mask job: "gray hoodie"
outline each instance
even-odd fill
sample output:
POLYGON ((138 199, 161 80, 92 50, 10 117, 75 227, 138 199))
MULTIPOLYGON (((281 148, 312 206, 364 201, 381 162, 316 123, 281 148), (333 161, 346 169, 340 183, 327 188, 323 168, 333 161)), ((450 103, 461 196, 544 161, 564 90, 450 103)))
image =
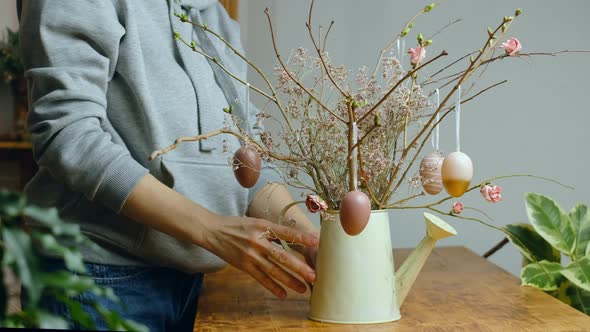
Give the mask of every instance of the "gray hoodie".
POLYGON ((239 28, 216 0, 71 0, 65 1, 34 0, 23 2, 21 21, 21 45, 29 88, 30 106, 29 125, 32 135, 34 156, 41 169, 25 189, 29 201, 40 206, 56 206, 63 220, 79 224, 84 232, 100 246, 100 250, 82 248, 86 261, 110 264, 143 264, 171 267, 189 272, 210 271, 223 267, 225 263, 214 255, 195 245, 181 242, 167 235, 120 216, 121 208, 137 182, 148 172, 183 195, 218 214, 239 216, 245 213, 251 197, 264 181, 249 191, 240 187, 234 178, 229 162, 230 154, 241 144, 233 137, 219 137, 200 143, 188 143, 166 155, 150 162, 147 158, 151 152, 171 144, 175 138, 208 132, 224 126, 225 113, 221 110, 231 101, 237 115, 252 128, 256 116, 245 115, 245 87, 234 81, 217 67, 173 38, 173 31, 177 31, 187 40, 195 40, 203 51, 219 59, 232 71, 241 77, 246 75, 246 66, 232 51, 212 36, 175 18, 173 13, 186 13, 192 20, 205 23, 240 49, 239 28), (229 146, 228 152, 223 151, 223 143, 229 146))

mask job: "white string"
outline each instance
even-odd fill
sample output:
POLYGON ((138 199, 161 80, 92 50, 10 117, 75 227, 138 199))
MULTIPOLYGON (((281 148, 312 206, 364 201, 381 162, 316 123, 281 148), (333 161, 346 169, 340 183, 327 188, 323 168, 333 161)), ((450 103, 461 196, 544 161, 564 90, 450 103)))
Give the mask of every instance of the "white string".
POLYGON ((403 63, 404 58, 406 51, 405 41, 405 37, 403 38, 401 38, 401 60, 399 60, 403 63))
POLYGON ((460 106, 461 108, 461 86, 459 86, 457 92, 457 99, 455 108, 456 118, 456 151, 460 151, 461 147, 460 140, 460 123, 461 119, 460 118, 461 112, 460 106))
POLYGON ((249 100, 250 92, 250 88, 251 86, 249 82, 247 83, 246 84, 246 96, 245 100, 246 106, 245 108, 246 112, 246 116, 247 126, 251 126, 249 118, 250 117, 249 106, 250 102, 249 100))
MULTIPOLYGON (((440 134, 439 125, 440 117, 440 113, 437 113, 436 116, 435 134, 432 138, 432 143, 434 150, 438 152, 439 150, 439 142, 440 134)), ((439 89, 436 89, 436 102, 435 111, 439 109, 440 103, 440 96, 439 89)))
MULTIPOLYGON (((357 191, 358 181, 358 146, 353 149, 351 157, 353 158, 353 180, 354 186, 353 190, 357 191)), ((356 122, 352 122, 352 131, 353 129, 352 136, 352 141, 354 147, 358 142, 358 127, 356 122)))

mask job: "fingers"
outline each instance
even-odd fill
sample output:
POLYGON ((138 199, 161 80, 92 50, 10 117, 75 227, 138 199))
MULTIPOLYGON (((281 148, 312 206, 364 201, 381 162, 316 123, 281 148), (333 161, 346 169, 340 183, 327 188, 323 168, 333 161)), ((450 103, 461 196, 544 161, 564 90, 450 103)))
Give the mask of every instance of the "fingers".
POLYGON ((317 247, 319 243, 319 239, 316 234, 311 233, 307 233, 291 228, 282 225, 272 224, 271 229, 277 237, 289 243, 293 243, 302 245, 306 247, 317 247))
POLYGON ((255 266, 254 266, 247 270, 247 272, 264 287, 276 296, 280 298, 285 298, 287 295, 285 289, 276 282, 265 273, 255 266))
POLYGON ((316 277, 315 271, 304 262, 298 258, 284 250, 284 249, 278 246, 265 241, 262 245, 266 252, 267 256, 276 262, 283 266, 284 266, 299 275, 307 281, 314 282, 316 277))
POLYGON ((264 257, 260 257, 260 261, 259 263, 261 268, 267 275, 280 282, 286 286, 294 290, 299 293, 304 293, 308 290, 305 284, 291 274, 286 271, 281 267, 277 264, 264 257))

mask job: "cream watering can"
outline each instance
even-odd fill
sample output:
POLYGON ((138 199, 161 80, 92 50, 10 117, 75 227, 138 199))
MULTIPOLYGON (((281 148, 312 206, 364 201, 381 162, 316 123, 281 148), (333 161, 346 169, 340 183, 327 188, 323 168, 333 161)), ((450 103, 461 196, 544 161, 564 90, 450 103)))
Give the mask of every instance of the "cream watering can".
POLYGON ((424 213, 426 225, 426 235, 398 270, 394 273, 394 265, 390 235, 389 214, 387 210, 371 211, 371 216, 365 229, 358 236, 349 236, 342 228, 337 214, 327 213, 323 216, 320 237, 320 245, 316 266, 317 278, 312 291, 310 319, 323 322, 350 324, 365 324, 389 322, 400 319, 400 308, 417 276, 438 240, 457 234, 455 230, 441 219, 431 214, 424 213))

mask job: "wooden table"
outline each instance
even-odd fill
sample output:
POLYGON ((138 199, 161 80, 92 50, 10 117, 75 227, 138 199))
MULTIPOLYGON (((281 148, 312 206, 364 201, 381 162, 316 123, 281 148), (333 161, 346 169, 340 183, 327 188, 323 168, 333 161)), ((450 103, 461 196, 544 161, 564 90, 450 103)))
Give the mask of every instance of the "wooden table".
MULTIPOLYGON (((401 309, 402 318, 399 322, 371 325, 345 325, 325 324, 309 321, 306 317, 309 307, 309 294, 301 295, 292 294, 285 300, 276 299, 247 275, 235 268, 228 268, 220 272, 208 275, 205 279, 194 330, 199 331, 369 331, 430 331, 434 332, 455 331, 590 331, 590 317, 533 288, 520 286, 518 278, 463 247, 444 247, 435 249, 430 257, 401 309)), ((399 266, 409 253, 406 248, 395 251, 395 265, 399 266)))

